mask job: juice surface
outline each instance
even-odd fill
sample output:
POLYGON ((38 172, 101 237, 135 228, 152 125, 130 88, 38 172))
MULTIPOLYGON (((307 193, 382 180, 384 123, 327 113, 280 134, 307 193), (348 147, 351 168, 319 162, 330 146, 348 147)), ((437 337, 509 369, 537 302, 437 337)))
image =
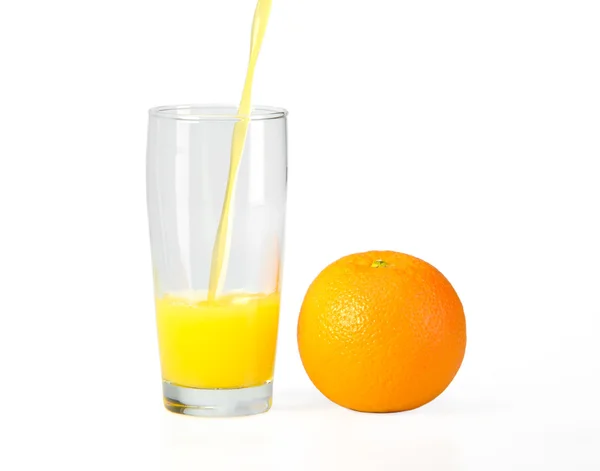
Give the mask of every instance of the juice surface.
POLYGON ((279 312, 279 293, 269 295, 237 293, 220 297, 214 301, 195 300, 190 296, 182 297, 168 295, 156 300, 156 311, 160 354, 163 380, 186 387, 213 389, 218 388, 237 388, 257 386, 272 380, 273 374, 279 312))

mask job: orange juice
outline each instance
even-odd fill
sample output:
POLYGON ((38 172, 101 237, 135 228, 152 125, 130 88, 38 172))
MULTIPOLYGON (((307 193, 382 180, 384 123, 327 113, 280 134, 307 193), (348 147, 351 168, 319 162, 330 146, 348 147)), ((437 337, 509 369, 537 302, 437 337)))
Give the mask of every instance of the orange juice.
POLYGON ((272 0, 258 0, 252 27, 250 54, 245 83, 233 131, 230 158, 230 167, 222 211, 213 249, 208 292, 199 299, 193 295, 168 295, 156 300, 156 311, 163 380, 179 386, 203 389, 225 389, 250 387, 262 385, 272 380, 273 373, 279 310, 279 293, 266 294, 222 293, 228 263, 231 238, 232 205, 236 188, 237 177, 250 124, 251 106, 251 94, 255 68, 271 10, 272 0))
POLYGON ((182 386, 206 389, 237 388, 258 386, 271 381, 273 375, 279 311, 279 295, 275 293, 268 295, 253 295, 237 293, 220 297, 216 301, 194 300, 194 296, 180 296, 168 295, 156 301, 157 320, 162 373, 163 380, 182 386))

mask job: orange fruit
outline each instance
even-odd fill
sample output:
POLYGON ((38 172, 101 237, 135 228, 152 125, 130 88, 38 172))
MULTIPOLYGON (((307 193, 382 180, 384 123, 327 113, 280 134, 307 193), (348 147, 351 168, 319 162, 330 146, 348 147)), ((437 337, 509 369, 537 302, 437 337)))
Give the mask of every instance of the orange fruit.
POLYGON ((311 284, 303 301, 298 323, 298 346, 303 365, 312 382, 330 400, 349 409, 367 412, 394 412, 414 409, 427 403, 442 393, 454 378, 463 360, 466 344, 466 326, 462 304, 451 284, 435 267, 413 256, 390 251, 373 251, 346 256, 326 267, 311 284))

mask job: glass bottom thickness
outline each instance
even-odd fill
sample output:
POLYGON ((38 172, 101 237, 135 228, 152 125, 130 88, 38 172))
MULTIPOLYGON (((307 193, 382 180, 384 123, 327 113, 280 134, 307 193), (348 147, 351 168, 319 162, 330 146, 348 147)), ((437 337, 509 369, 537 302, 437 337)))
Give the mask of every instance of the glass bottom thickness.
POLYGON ((266 383, 260 386, 235 389, 198 389, 179 386, 163 380, 163 395, 165 408, 172 412, 187 415, 203 417, 230 417, 254 415, 266 412, 272 407, 272 382, 266 383))

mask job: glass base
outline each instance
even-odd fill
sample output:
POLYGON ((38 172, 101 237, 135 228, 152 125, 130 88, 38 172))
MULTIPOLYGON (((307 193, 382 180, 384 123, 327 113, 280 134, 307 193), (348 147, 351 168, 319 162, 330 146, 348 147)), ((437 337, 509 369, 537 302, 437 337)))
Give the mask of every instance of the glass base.
POLYGON ((182 387, 163 380, 163 390, 164 404, 167 410, 176 413, 204 417, 229 417, 253 415, 266 412, 272 407, 272 382, 260 386, 254 387, 234 389, 201 389, 182 387))

